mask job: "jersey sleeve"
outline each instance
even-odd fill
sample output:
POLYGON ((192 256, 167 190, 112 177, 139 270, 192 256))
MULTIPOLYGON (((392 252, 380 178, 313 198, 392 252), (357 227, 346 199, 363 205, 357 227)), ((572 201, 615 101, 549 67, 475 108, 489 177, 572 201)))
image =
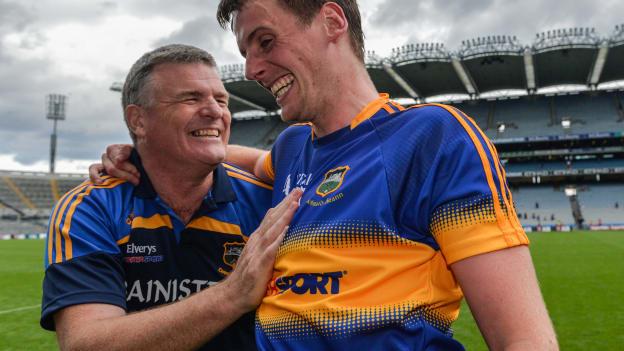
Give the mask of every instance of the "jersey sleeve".
POLYGON ((437 105, 446 110, 445 125, 435 158, 429 170, 430 197, 428 222, 430 231, 445 257, 448 264, 476 255, 515 246, 528 244, 528 239, 521 226, 516 215, 510 191, 506 182, 504 170, 494 146, 472 119, 468 117, 460 111, 448 106, 437 105))
POLYGON ((61 309, 72 305, 90 303, 99 303, 112 304, 125 308, 125 291, 124 276, 118 244, 119 227, 114 219, 119 215, 122 202, 117 191, 113 188, 123 183, 122 181, 110 179, 100 186, 96 186, 86 183, 70 191, 55 205, 49 223, 45 259, 46 269, 43 284, 42 311, 40 323, 44 329, 55 330, 53 318, 54 313, 61 309))
POLYGON ((281 167, 289 164, 292 159, 298 155, 307 139, 312 137, 312 127, 310 123, 299 123, 291 126, 284 130, 279 136, 272 148, 269 154, 265 155, 264 165, 264 169, 267 175, 275 182, 278 171, 281 167))

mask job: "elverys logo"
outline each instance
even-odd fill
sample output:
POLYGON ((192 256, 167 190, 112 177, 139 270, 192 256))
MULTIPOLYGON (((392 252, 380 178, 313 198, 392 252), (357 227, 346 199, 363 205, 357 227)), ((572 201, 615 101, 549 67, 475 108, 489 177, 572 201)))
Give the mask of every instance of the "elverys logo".
POLYGON ((316 193, 321 196, 324 197, 333 192, 339 189, 342 184, 344 180, 345 175, 350 168, 349 166, 341 166, 330 170, 326 172, 323 180, 317 188, 316 193))
POLYGON ((340 280, 347 272, 339 271, 334 272, 318 273, 300 273, 290 276, 286 276, 278 277, 270 282, 268 288, 267 295, 275 295, 284 293, 288 291, 301 295, 304 294, 320 294, 324 295, 331 294, 338 294, 340 291, 340 280))

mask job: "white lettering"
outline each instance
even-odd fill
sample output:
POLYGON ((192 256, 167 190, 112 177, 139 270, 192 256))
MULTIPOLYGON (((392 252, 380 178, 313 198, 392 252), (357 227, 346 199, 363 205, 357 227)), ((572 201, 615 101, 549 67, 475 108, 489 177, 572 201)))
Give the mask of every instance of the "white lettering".
POLYGON ((148 285, 147 296, 147 301, 145 302, 149 302, 151 301, 152 289, 153 281, 151 280, 146 284, 148 285))
POLYGON ((155 295, 154 302, 158 302, 161 294, 163 295, 164 299, 165 302, 169 301, 170 295, 170 291, 171 281, 169 281, 166 289, 165 287, 160 281, 156 280, 154 283, 156 290, 155 295))
POLYGON ((140 281, 136 280, 132 285, 132 287, 127 297, 127 301, 129 301, 133 298, 137 298, 140 302, 144 302, 144 298, 142 294, 141 286, 140 281))
POLYGON ((204 285, 208 283, 208 281, 204 280, 193 280, 191 283, 195 284, 196 287, 194 292, 198 292, 202 289, 202 285, 204 285))
POLYGON ((136 245, 133 243, 129 243, 126 248, 126 253, 131 254, 143 254, 148 253, 146 254, 151 255, 152 253, 156 253, 157 249, 155 245, 136 245))
POLYGON ((179 299, 181 299, 189 296, 191 293, 190 289, 188 288, 188 284, 190 281, 190 279, 185 279, 181 281, 179 289, 181 293, 180 294, 178 298, 179 299))
POLYGON ((218 282, 213 281, 184 279, 179 281, 176 279, 164 281, 153 280, 143 281, 137 280, 131 283, 126 283, 130 288, 127 294, 127 302, 132 300, 144 303, 152 302, 157 303, 168 303, 185 298, 208 287, 218 284, 218 282))

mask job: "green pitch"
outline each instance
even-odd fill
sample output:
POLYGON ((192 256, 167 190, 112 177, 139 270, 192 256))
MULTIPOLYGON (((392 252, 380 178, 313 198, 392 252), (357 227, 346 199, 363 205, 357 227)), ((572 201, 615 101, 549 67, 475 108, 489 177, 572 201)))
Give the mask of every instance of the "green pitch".
MULTIPOLYGON (((542 289, 562 350, 620 350, 624 342, 624 257, 624 232, 575 232, 571 233, 546 233, 530 234, 532 254, 542 289)), ((41 329, 38 324, 40 309, 44 241, 40 240, 0 241, 0 350, 56 350, 54 334, 41 329)), ((463 305, 459 320, 454 325, 456 337, 465 345, 467 350, 487 350, 468 309, 463 305)))

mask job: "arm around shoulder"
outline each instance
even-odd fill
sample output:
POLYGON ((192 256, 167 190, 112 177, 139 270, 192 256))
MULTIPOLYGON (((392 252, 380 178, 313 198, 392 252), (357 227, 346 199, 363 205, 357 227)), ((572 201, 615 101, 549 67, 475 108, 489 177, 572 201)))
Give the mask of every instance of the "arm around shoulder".
POLYGON ((271 156, 269 151, 238 145, 228 145, 227 152, 226 161, 235 165, 255 175, 259 179, 267 183, 272 184, 273 180, 267 172, 266 173, 265 166, 266 158, 271 156))

